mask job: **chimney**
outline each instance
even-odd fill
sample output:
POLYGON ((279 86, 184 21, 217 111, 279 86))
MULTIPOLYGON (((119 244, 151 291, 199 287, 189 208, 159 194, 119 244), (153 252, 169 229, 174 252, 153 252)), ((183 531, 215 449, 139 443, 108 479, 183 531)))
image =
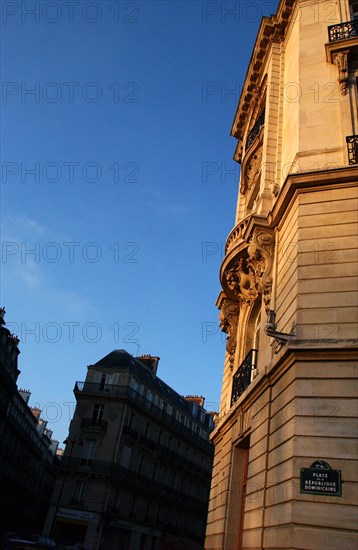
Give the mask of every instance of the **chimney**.
POLYGON ((148 368, 152 372, 153 378, 155 378, 157 371, 160 358, 156 356, 152 356, 149 354, 145 355, 142 355, 136 358, 138 360, 148 368))
POLYGON ((31 397, 31 392, 28 390, 23 389, 19 389, 18 391, 21 396, 27 405, 29 403, 30 395, 31 397))
POLYGON ((5 316, 6 311, 4 307, 0 307, 0 325, 6 325, 4 318, 5 316))
POLYGON ((197 405, 203 408, 204 407, 205 399, 203 396, 191 395, 187 395, 189 396, 183 396, 186 401, 189 402, 193 402, 197 403, 197 405))

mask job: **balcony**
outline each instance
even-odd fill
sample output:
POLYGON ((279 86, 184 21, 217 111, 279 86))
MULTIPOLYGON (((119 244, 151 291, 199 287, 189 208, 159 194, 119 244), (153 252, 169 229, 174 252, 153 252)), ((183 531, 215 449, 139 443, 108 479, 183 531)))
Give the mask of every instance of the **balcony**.
POLYGON ((76 382, 74 390, 75 394, 77 391, 82 393, 91 394, 99 394, 106 395, 116 393, 116 389, 122 386, 120 386, 109 384, 104 384, 97 382, 84 382, 76 382))
POLYGON ((103 433, 107 431, 108 422, 104 420, 99 421, 95 422, 90 418, 83 418, 81 422, 81 427, 83 430, 95 432, 99 433, 103 433))
POLYGON ((249 133, 246 140, 245 148, 246 152, 251 146, 255 139, 258 135, 261 129, 264 124, 265 116, 265 111, 263 111, 263 112, 257 120, 255 124, 249 133))
POLYGON ((83 464, 82 458, 68 457, 62 457, 60 466, 61 470, 69 470, 94 475, 105 476, 118 482, 127 485, 136 491, 143 490, 157 498, 167 501, 173 504, 179 504, 184 507, 192 508, 193 503, 199 511, 205 512, 207 508, 207 500, 196 498, 182 491, 177 490, 168 485, 152 479, 152 478, 129 469, 112 462, 93 460, 87 464, 83 464))
POLYGON ((334 42, 351 38, 358 36, 358 19, 334 25, 328 27, 329 42, 334 42))
POLYGON ((206 480, 210 475, 211 469, 206 469, 189 459, 169 448, 165 445, 163 445, 157 442, 145 435, 140 435, 140 444, 146 446, 150 450, 152 450, 155 454, 160 456, 166 461, 168 461, 178 468, 183 469, 189 471, 193 475, 205 478, 206 480))
POLYGON ((84 503, 85 503, 84 499, 72 498, 70 498, 69 501, 69 505, 70 505, 82 508, 84 507, 84 503))
POLYGON ((252 348, 249 352, 237 370, 233 377, 232 392, 231 402, 231 406, 233 406, 242 394, 248 387, 252 380, 252 376, 253 372, 256 367, 256 363, 258 350, 252 348))
POLYGON ((351 136, 347 136, 346 139, 348 154, 348 160, 350 165, 354 165, 358 163, 358 135, 353 135, 351 136))
POLYGON ((175 433, 179 433, 190 441, 194 445, 202 449, 211 455, 213 454, 213 445, 210 441, 198 436, 195 432, 167 413, 161 408, 129 386, 119 385, 111 385, 107 384, 105 390, 103 390, 100 383, 77 381, 74 388, 75 395, 82 394, 102 396, 106 398, 118 398, 128 400, 142 410, 145 410, 148 415, 153 417, 156 422, 161 422, 166 426, 171 428, 175 433))

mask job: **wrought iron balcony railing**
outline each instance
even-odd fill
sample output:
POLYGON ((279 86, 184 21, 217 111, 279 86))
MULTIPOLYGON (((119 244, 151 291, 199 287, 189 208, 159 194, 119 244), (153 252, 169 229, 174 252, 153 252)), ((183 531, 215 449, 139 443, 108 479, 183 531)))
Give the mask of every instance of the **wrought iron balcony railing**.
POLYGON ((235 403, 250 384, 252 379, 252 371, 256 368, 257 350, 252 348, 248 353, 243 361, 237 370, 233 377, 232 392, 231 403, 231 407, 235 403))
POLYGON ((348 156, 349 164, 353 165, 358 163, 358 135, 354 135, 350 136, 346 136, 346 140, 348 152, 348 156))
POLYGON ((91 418, 83 418, 81 422, 81 428, 88 431, 103 432, 107 431, 108 422, 105 420, 95 421, 91 418))
POLYGON ((264 124, 265 116, 265 112, 264 110, 249 133, 247 139, 246 138, 245 150, 248 150, 252 144, 259 133, 261 129, 264 124))
MULTIPOLYGON (((188 439, 193 444, 203 449, 213 455, 213 445, 210 441, 199 436, 198 434, 168 413, 162 408, 157 405, 129 386, 119 385, 107 385, 107 392, 113 397, 129 400, 133 404, 141 409, 145 409, 146 413, 152 416, 157 420, 170 427, 176 432, 178 432, 188 439)), ((98 383, 84 381, 77 381, 74 388, 74 394, 106 395, 98 383)))
MULTIPOLYGON (((153 478, 124 467, 116 463, 96 460, 92 460, 88 463, 84 464, 81 458, 63 456, 59 467, 61 471, 71 470, 78 473, 104 476, 129 486, 137 490, 139 488, 153 494, 158 498, 186 506, 192 506, 193 504, 202 511, 207 509, 207 501, 204 496, 200 498, 194 497, 183 490, 174 489, 170 484, 166 484, 153 479, 153 478)), ((207 484, 209 489, 210 482, 208 479, 207 484)))
POLYGON ((211 468, 205 468, 192 461, 171 449, 167 448, 169 447, 161 444, 145 435, 141 435, 139 440, 141 445, 145 445, 149 449, 153 451, 158 455, 174 464, 181 469, 185 469, 191 471, 193 475, 203 476, 201 477, 207 478, 211 471, 211 468))
POLYGON ((341 40, 347 39, 358 36, 358 19, 334 25, 328 27, 329 42, 333 42, 341 40))

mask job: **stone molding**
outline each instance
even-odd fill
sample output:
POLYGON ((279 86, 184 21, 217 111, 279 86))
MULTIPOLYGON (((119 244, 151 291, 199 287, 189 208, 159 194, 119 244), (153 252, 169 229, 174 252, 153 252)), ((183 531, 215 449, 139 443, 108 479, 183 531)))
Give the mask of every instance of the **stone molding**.
MULTIPOLYGON (((245 127, 248 112, 252 109, 252 101, 255 96, 262 69, 267 52, 267 46, 269 42, 280 42, 285 34, 288 23, 294 4, 294 0, 285 0, 280 2, 276 15, 263 18, 258 33, 248 71, 245 80, 242 92, 236 114, 231 131, 231 135, 237 138, 239 142, 242 140, 243 128, 245 127)), ((238 162, 241 162, 241 156, 242 150, 241 147, 237 150, 238 162)))

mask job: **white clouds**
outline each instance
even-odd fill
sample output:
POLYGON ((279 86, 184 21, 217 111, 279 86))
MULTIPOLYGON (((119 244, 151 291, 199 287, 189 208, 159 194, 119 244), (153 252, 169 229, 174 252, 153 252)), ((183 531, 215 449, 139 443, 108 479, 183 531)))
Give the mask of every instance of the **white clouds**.
POLYGON ((59 271, 51 256, 57 251, 58 245, 55 240, 44 242, 44 237, 52 239, 50 229, 30 217, 22 215, 23 216, 8 216, 6 232, 3 236, 1 244, 1 278, 5 286, 15 285, 19 292, 30 292, 32 299, 42 304, 44 308, 54 309, 66 315, 81 315, 93 310, 91 302, 87 297, 67 288, 71 285, 71 278, 59 278, 59 271))
POLYGON ((86 297, 79 294, 73 291, 69 290, 46 289, 45 297, 49 299, 53 302, 56 307, 59 307, 69 314, 74 314, 79 315, 87 313, 94 310, 93 306, 90 301, 86 297))
POLYGON ((39 223, 35 220, 30 218, 27 216, 18 216, 14 217, 8 217, 8 221, 19 231, 23 230, 28 231, 37 235, 43 235, 47 233, 47 228, 39 223))
POLYGON ((26 262, 17 262, 13 267, 13 276, 22 281, 29 287, 32 289, 39 286, 43 279, 39 265, 29 258, 26 262))

